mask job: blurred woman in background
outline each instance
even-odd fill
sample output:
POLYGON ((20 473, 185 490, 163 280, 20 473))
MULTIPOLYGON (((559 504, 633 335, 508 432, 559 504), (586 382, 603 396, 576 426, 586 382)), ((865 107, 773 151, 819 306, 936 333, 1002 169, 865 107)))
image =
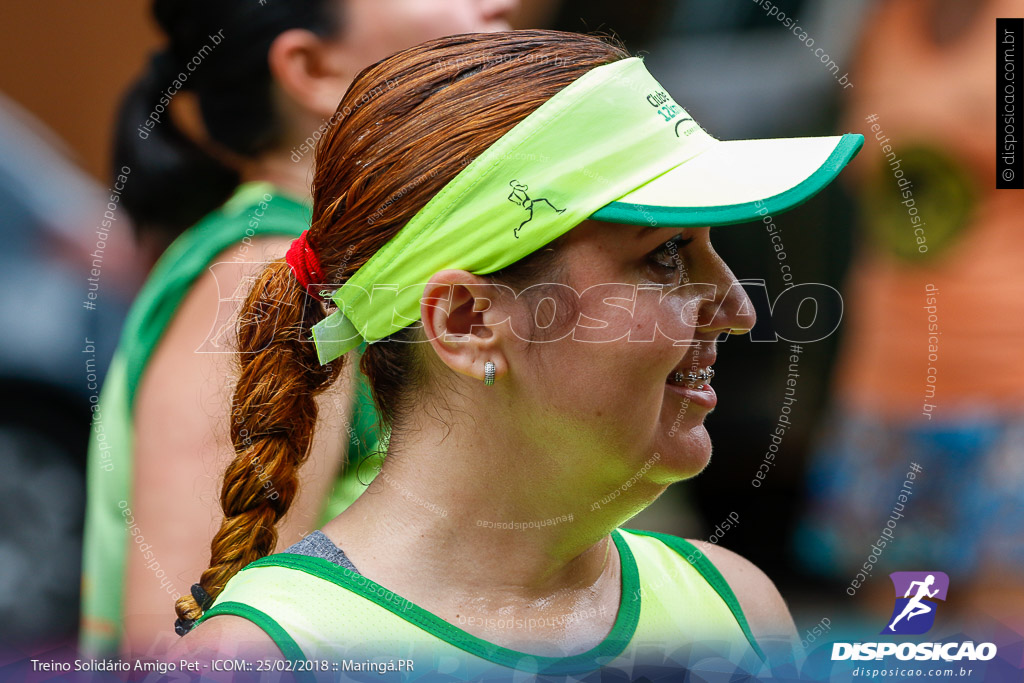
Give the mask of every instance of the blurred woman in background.
POLYGON ((849 311, 834 391, 833 410, 808 476, 809 507, 796 545, 806 566, 856 589, 860 583, 888 609, 893 596, 886 572, 916 568, 940 570, 951 576, 950 607, 982 609, 1020 627, 1024 600, 1024 406, 1024 322, 1019 295, 1024 289, 1023 193, 995 189, 995 73, 993 69, 993 18, 1019 13, 1019 4, 1004 0, 964 3, 953 0, 897 0, 877 4, 862 41, 846 123, 869 134, 857 180, 866 234, 851 268, 845 295, 849 311), (890 520, 897 525, 894 542, 871 549, 890 520), (897 498, 913 462, 920 468, 909 495, 897 498), (878 565, 864 563, 874 554, 878 565))
MULTIPOLYGON (((151 650, 162 631, 173 641, 170 625, 173 602, 208 562, 208 550, 218 517, 220 474, 234 452, 228 432, 232 366, 227 355, 237 302, 232 296, 259 263, 282 256, 292 238, 309 226, 308 184, 312 144, 329 128, 339 98, 362 68, 408 45, 447 34, 506 29, 517 0, 294 0, 266 3, 244 0, 156 0, 152 10, 168 41, 124 98, 118 124, 114 166, 122 198, 148 254, 161 255, 130 312, 95 413, 89 459, 87 515, 84 541, 81 648, 92 655, 151 650), (186 118, 180 91, 193 98, 198 117, 186 118)), ((353 371, 321 400, 332 402, 334 423, 322 425, 303 476, 315 474, 281 526, 280 540, 286 547, 346 507, 366 485, 354 466, 377 449, 376 417, 360 373, 353 371), (337 477, 347 453, 349 466, 337 477)))

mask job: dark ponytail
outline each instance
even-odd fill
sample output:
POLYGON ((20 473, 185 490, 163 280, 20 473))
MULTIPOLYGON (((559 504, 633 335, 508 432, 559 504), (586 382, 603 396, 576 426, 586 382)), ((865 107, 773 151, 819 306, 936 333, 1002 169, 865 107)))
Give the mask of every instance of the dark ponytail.
POLYGON ((137 239, 164 246, 227 198, 239 182, 239 171, 216 157, 214 150, 223 150, 222 157, 254 158, 282 144, 285 130, 273 101, 273 84, 267 58, 272 41, 283 31, 301 27, 324 36, 336 34, 340 25, 329 0, 292 0, 262 4, 251 0, 154 0, 153 15, 168 38, 168 45, 152 57, 145 71, 123 96, 116 125, 113 161, 114 174, 127 165, 132 171, 121 198, 135 225, 137 239), (176 125, 171 114, 171 102, 183 90, 194 93, 209 143, 201 146, 176 125))
POLYGON ((202 149, 175 125, 168 108, 161 104, 161 99, 176 77, 176 72, 168 78, 163 64, 171 60, 167 53, 157 53, 151 60, 147 70, 125 95, 120 108, 114 152, 114 172, 126 165, 131 169, 131 175, 122 194, 122 202, 134 221, 137 237, 152 236, 162 245, 166 245, 178 234, 225 200, 240 179, 237 172, 221 163, 202 149))

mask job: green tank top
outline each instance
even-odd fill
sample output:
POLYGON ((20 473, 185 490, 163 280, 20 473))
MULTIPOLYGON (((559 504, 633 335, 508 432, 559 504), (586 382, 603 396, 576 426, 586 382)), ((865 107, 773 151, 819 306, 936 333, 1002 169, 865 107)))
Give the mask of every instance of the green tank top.
POLYGON ((653 654, 661 665, 667 652, 698 644, 756 672, 766 657, 753 636, 736 597, 714 565, 690 543, 678 537, 652 532, 618 529, 611 533, 622 563, 622 598, 612 630, 602 642, 587 652, 561 657, 534 655, 505 648, 474 636, 354 571, 317 557, 282 552, 255 561, 233 577, 197 625, 213 616, 231 614, 255 623, 275 642, 299 680, 338 679, 339 674, 359 670, 384 673, 367 667, 392 665, 386 671, 421 677, 429 672, 444 672, 446 680, 520 680, 524 672, 543 675, 580 675, 605 666, 632 672, 653 654))
MULTIPOLYGON (((285 195, 268 183, 245 183, 222 206, 179 236, 160 257, 129 311, 118 344, 94 410, 87 465, 87 495, 83 552, 80 646, 83 655, 100 656, 117 652, 121 632, 124 577, 127 551, 148 553, 140 530, 131 524, 132 491, 133 405, 146 365, 190 288, 220 252, 255 236, 277 235, 296 237, 310 225, 311 213, 307 205, 285 195), (263 213, 256 222, 253 216, 258 207, 263 213)), ((345 509, 363 491, 376 472, 376 467, 355 467, 366 458, 380 458, 377 416, 365 377, 360 372, 349 441, 348 466, 335 485, 320 515, 323 524, 345 509)), ((173 620, 173 603, 178 587, 153 564, 154 578, 168 593, 168 630, 173 620)))

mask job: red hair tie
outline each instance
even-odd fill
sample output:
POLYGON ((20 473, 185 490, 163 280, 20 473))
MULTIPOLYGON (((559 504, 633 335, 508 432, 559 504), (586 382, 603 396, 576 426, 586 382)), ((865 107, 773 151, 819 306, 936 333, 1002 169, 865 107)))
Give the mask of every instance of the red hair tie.
POLYGON ((311 291, 311 287, 325 284, 325 277, 315 254, 309 244, 307 238, 307 231, 303 231, 301 235, 292 242, 285 258, 294 275, 305 291, 311 296, 319 301, 324 302, 318 291, 311 291))

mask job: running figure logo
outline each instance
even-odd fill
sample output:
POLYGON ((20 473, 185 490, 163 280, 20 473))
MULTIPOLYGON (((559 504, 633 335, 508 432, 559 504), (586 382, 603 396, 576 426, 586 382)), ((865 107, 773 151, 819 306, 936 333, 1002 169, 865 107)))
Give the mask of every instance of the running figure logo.
POLYGON ((881 633, 911 635, 924 633, 931 629, 934 623, 937 604, 934 600, 945 600, 949 583, 948 575, 942 572, 895 572, 889 575, 894 585, 896 599, 895 606, 888 625, 881 633))
POLYGON ((518 239, 518 232, 528 223, 534 218, 534 205, 542 202, 547 204, 554 211, 559 214, 563 213, 566 209, 558 209, 546 198, 531 199, 527 193, 528 185, 521 183, 517 180, 513 180, 508 184, 512 187, 512 191, 507 199, 513 203, 521 206, 529 212, 529 217, 514 229, 514 237, 518 239))

